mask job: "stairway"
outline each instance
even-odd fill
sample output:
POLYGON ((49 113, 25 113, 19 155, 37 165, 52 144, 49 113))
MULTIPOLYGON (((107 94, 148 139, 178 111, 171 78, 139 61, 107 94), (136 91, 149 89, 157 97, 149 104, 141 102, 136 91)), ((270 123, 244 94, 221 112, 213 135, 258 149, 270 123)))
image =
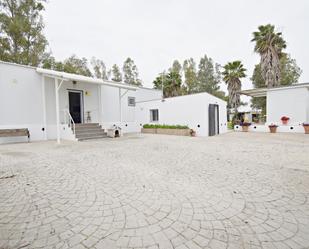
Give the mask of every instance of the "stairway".
POLYGON ((78 141, 82 141, 91 139, 95 139, 106 138, 107 136, 107 134, 101 127, 98 123, 86 123, 84 124, 76 124, 75 127, 75 136, 78 141))

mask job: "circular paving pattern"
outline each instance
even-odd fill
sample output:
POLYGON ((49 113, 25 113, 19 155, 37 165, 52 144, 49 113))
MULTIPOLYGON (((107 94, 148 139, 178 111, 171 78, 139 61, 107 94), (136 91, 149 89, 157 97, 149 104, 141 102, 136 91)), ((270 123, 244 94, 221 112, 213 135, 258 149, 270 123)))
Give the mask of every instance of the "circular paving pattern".
POLYGON ((200 248, 224 249, 237 248, 283 248, 309 248, 309 156, 309 137, 304 135, 278 134, 271 136, 267 134, 256 134, 231 133, 212 138, 192 138, 168 136, 134 135, 113 140, 109 139, 78 143, 64 142, 60 147, 51 142, 24 144, 0 145, 0 248, 95 248, 99 249, 128 248, 171 249, 200 248))

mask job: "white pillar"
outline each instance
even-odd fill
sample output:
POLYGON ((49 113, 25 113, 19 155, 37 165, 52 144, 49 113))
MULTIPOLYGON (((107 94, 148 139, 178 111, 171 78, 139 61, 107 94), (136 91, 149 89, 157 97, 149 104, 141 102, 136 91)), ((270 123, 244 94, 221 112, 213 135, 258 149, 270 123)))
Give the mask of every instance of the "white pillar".
POLYGON ((120 123, 122 122, 122 113, 121 98, 121 88, 119 88, 119 109, 120 123))
POLYGON ((46 109, 46 103, 45 86, 45 78, 43 74, 42 77, 42 99, 43 113, 43 117, 44 133, 44 140, 47 140, 47 126, 46 109))
POLYGON ((98 96, 99 100, 98 102, 99 106, 98 110, 99 112, 98 114, 99 120, 98 120, 101 125, 102 121, 102 102, 101 98, 102 94, 101 92, 102 88, 100 84, 98 86, 98 96))
POLYGON ((57 133, 57 143, 60 143, 60 119, 59 114, 60 116, 59 111, 59 94, 58 89, 59 91, 58 86, 58 79, 55 79, 55 94, 56 110, 56 117, 57 133))

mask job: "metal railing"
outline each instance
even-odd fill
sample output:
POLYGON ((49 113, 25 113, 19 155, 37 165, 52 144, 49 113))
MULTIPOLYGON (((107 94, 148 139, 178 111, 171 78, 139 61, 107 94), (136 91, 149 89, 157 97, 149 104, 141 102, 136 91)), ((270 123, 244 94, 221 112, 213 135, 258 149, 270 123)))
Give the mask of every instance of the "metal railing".
POLYGON ((67 125, 72 129, 74 136, 75 134, 75 123, 68 109, 64 109, 63 112, 64 110, 64 120, 65 124, 69 124, 67 125))

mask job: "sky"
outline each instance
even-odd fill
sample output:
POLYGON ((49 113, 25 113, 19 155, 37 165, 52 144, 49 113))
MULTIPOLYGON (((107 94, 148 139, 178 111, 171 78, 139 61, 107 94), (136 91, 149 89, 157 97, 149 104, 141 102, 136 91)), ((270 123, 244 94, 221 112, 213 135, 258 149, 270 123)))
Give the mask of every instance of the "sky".
MULTIPOLYGON (((52 53, 60 61, 74 54, 80 57, 85 57, 89 59, 93 56, 103 60, 108 68, 115 64, 122 65, 126 57, 131 57, 135 62, 139 70, 140 77, 145 87, 152 87, 152 82, 159 73, 169 68, 174 59, 183 60, 192 57, 198 63, 199 59, 205 54, 221 65, 234 60, 241 60, 247 69, 247 78, 242 80, 243 89, 253 88, 250 79, 255 64, 259 63, 259 55, 254 53, 254 43, 250 42, 252 38, 252 32, 256 31, 258 26, 270 23, 276 26, 277 30, 283 33, 283 37, 287 42, 287 51, 292 56, 303 71, 299 82, 309 82, 309 0, 172 0, 48 0, 43 18, 46 26, 45 31, 52 53)), ((222 90, 226 90, 225 85, 221 84, 222 90)))

